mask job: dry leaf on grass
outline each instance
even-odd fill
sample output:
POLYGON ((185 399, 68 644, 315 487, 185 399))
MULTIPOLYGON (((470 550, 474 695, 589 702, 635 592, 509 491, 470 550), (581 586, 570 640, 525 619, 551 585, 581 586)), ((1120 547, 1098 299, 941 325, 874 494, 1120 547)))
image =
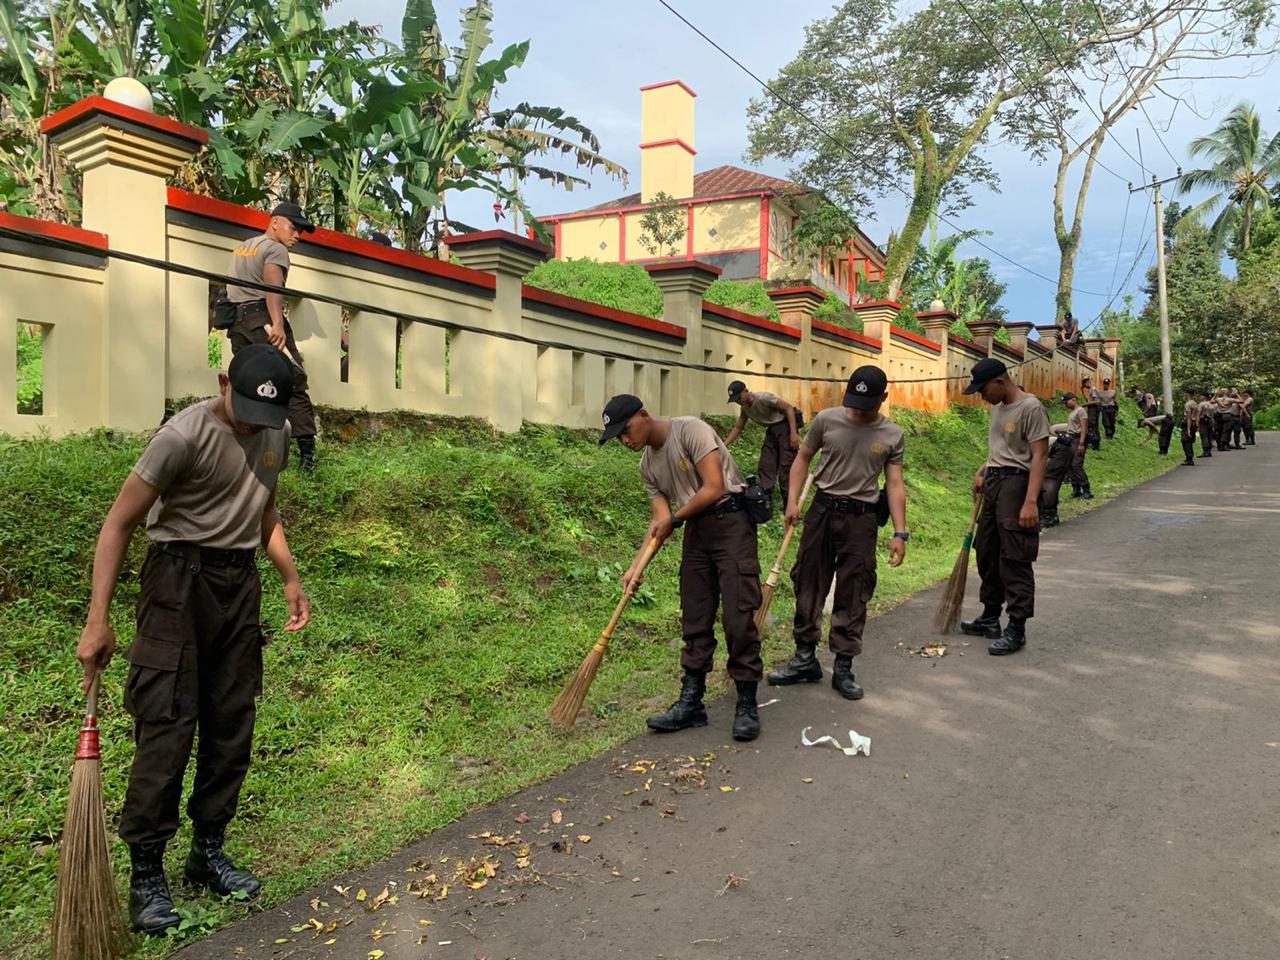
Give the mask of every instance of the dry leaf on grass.
POLYGON ((563 816, 561 809, 556 809, 551 812, 550 819, 552 823, 558 825, 562 822, 563 816))

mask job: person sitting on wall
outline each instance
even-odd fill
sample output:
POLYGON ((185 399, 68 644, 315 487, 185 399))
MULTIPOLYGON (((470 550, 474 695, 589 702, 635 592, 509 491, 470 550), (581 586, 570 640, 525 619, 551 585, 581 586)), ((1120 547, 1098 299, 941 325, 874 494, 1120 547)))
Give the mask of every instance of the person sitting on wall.
POLYGON ((800 443, 799 430, 804 421, 799 409, 769 392, 748 390, 743 380, 734 380, 728 386, 728 402, 740 404, 741 411, 736 422, 724 440, 729 447, 741 433, 749 419, 765 427, 765 439, 761 449, 757 469, 759 487, 770 495, 775 484, 780 484, 782 503, 786 504, 789 491, 789 473, 800 443))

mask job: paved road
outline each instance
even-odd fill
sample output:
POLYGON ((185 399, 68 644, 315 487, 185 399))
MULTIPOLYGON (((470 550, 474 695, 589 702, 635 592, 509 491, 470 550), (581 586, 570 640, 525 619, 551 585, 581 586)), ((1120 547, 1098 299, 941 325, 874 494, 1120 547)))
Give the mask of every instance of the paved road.
POLYGON ((334 958, 488 958, 769 958, 800 957, 1055 960, 1273 959, 1280 953, 1280 697, 1280 593, 1276 588, 1280 534, 1280 440, 1266 434, 1260 446, 1168 474, 1045 537, 1039 564, 1039 609, 1023 654, 994 660, 976 643, 931 660, 903 652, 925 642, 938 591, 927 592, 871 623, 858 673, 869 694, 859 705, 840 702, 826 685, 762 692, 764 735, 746 748, 729 745, 730 701, 716 703, 708 729, 643 738, 427 838, 398 857, 336 881, 350 888, 345 899, 326 886, 214 936, 179 955, 184 959, 334 958), (457 859, 486 855, 499 864, 497 875, 475 892, 452 886, 442 901, 416 896, 430 870, 447 880, 457 859), (799 746, 805 726, 846 737, 851 726, 872 739, 870 758, 799 746), (467 838, 487 830, 531 842, 529 867, 515 867, 521 844, 502 847, 467 838), (372 901, 392 881, 396 900, 370 913, 352 899, 361 887, 372 901), (288 929, 311 918, 340 925, 316 937, 288 929))

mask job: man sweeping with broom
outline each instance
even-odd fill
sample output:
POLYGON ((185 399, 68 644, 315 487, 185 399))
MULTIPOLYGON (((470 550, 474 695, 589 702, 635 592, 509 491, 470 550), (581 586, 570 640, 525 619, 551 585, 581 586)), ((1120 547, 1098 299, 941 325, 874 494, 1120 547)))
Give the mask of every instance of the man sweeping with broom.
MULTIPOLYGON (((963 633, 990 638, 989 653, 998 656, 1019 652, 1026 644, 1025 624, 1034 614, 1035 585, 1033 564, 1039 554, 1039 496, 1047 464, 1049 421, 1040 400, 1016 387, 1002 361, 989 357, 974 364, 965 394, 979 393, 990 406, 988 459, 975 475, 974 492, 983 499, 976 535, 977 566, 981 582, 980 598, 984 608, 980 618, 960 623, 963 633), (1001 614, 1007 610, 1008 625, 1001 629, 1001 614)), ((1088 427, 1076 421, 1080 430, 1088 427)))
POLYGON ((714 630, 717 608, 721 606, 730 675, 736 683, 738 698, 731 732, 736 741, 756 740, 760 731, 756 694, 762 671, 759 637, 753 616, 761 602, 757 532, 742 494, 746 486, 731 454, 713 428, 698 417, 653 417, 635 395, 613 396, 604 410, 601 445, 616 437, 631 451, 644 451, 639 468, 650 503, 651 519, 640 550, 623 577, 624 589, 632 587, 655 543, 660 546, 678 527, 687 526, 683 537, 680 586, 684 676, 680 695, 669 709, 646 719, 650 729, 664 733, 708 724, 703 698, 716 644, 714 630))
POLYGON ((132 868, 128 905, 133 928, 159 935, 179 924, 164 873, 164 847, 178 829, 180 793, 197 727, 200 739, 194 783, 187 807, 195 832, 184 870, 186 880, 220 895, 257 894, 261 881, 233 864, 223 849, 225 828, 236 812, 239 791, 249 764, 257 695, 262 684, 262 640, 256 550, 261 544, 282 577, 289 616, 284 631, 301 630, 311 615, 275 504, 276 481, 286 462, 289 440, 286 422, 293 380, 289 364, 276 347, 257 343, 240 349, 219 381, 220 395, 182 410, 157 432, 126 480, 103 525, 95 552, 90 610, 75 654, 84 666, 86 687, 107 666, 116 644, 108 619, 112 595, 133 531, 144 518, 151 545, 142 570, 135 637, 126 654, 130 665, 123 703, 135 720, 136 749, 118 833, 129 845, 132 868))
POLYGON ((889 549, 889 564, 896 567, 903 561, 908 534, 905 528, 906 495, 903 474, 903 430, 879 412, 887 394, 887 378, 880 368, 870 364, 856 369, 848 382, 842 406, 821 410, 815 417, 793 466, 786 518, 788 524, 799 522, 799 496, 812 458, 821 450, 823 458, 813 477, 817 491, 806 517, 792 577, 795 590, 794 657, 767 675, 770 686, 820 681, 824 673, 816 657, 825 601, 834 575, 835 588, 828 643, 835 656, 831 687, 844 698, 858 701, 865 693, 852 672, 852 659, 861 653, 867 606, 876 586, 877 509, 880 497, 879 477, 885 476, 889 512, 895 526, 889 549))

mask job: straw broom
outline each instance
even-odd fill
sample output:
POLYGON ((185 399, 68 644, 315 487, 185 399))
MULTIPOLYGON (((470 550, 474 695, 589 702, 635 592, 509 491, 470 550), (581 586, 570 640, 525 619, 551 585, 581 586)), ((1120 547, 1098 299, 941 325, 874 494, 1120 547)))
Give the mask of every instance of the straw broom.
MULTIPOLYGON (((779 551, 762 591, 762 602, 755 616, 755 625, 758 631, 763 631, 769 610, 779 578, 782 564, 796 525, 789 523, 786 527, 779 551)), ((813 481, 813 473, 809 473, 801 492, 798 503, 802 509, 813 481)))
POLYGON ((635 574, 624 590, 621 598, 608 623, 582 663, 566 684, 549 711, 549 716, 558 727, 565 729, 573 726, 603 658, 613 632, 625 608, 637 589, 643 572, 659 548, 657 539, 651 539, 643 554, 635 574))
POLYGON ((121 916, 108 843, 102 795, 99 737, 96 719, 99 678, 95 675, 88 692, 86 714, 80 733, 74 762, 69 804, 60 846, 51 941, 51 960, 117 960, 128 947, 130 938, 121 916))
POLYGON ((980 496, 975 495, 974 504, 968 529, 962 540, 962 545, 954 565, 935 617, 935 629, 943 635, 954 632, 958 624, 964 599, 969 561, 969 556, 982 503, 980 496))

